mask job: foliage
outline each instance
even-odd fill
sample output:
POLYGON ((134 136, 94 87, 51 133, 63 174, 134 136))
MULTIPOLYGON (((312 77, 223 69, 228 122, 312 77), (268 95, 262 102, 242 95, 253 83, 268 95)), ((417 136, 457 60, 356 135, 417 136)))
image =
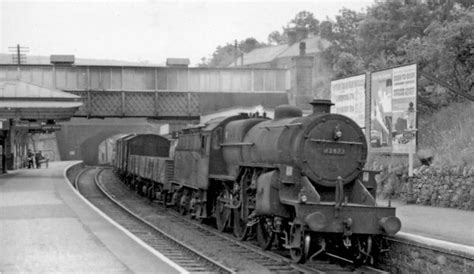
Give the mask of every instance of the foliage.
POLYGON ((360 73, 364 71, 363 62, 363 60, 359 57, 347 52, 343 52, 338 55, 337 62, 333 65, 335 72, 336 72, 334 76, 337 78, 341 78, 350 75, 355 75, 360 73))
POLYGON ((297 14, 296 14, 295 18, 290 21, 290 24, 294 24, 295 27, 303 27, 308 29, 311 34, 317 35, 319 32, 319 22, 320 21, 315 18, 313 13, 306 11, 302 11, 297 14))
POLYGON ((278 31, 272 31, 268 36, 267 40, 270 45, 276 45, 285 44, 288 42, 288 38, 286 34, 284 33, 285 32, 281 33, 278 31))
POLYGON ((276 31, 271 32, 268 36, 268 43, 271 45, 275 45, 286 44, 288 41, 288 32, 291 28, 295 28, 300 27, 308 29, 309 33, 315 35, 319 34, 319 20, 314 17, 314 14, 308 11, 301 11, 295 15, 295 17, 286 24, 286 27, 282 27, 282 32, 276 31))
POLYGON ((248 38, 237 43, 237 49, 235 48, 235 44, 228 43, 224 46, 218 46, 212 55, 210 59, 204 58, 206 57, 201 58, 201 63, 198 65, 201 67, 226 67, 231 64, 234 60, 236 56, 239 57, 243 53, 247 53, 253 50, 253 49, 265 46, 265 44, 258 41, 254 38, 248 38))
MULTIPOLYGON (((473 89, 474 81, 474 52, 472 52, 474 48, 474 9, 454 12, 451 20, 443 22, 435 21, 426 28, 424 37, 408 41, 402 49, 406 54, 409 60, 418 62, 421 68, 425 71, 429 72, 438 78, 443 80, 460 91, 474 95, 473 89)), ((453 94, 449 100, 460 100, 453 94)))
POLYGON ((324 50, 324 55, 330 65, 331 64, 337 78, 364 72, 363 71, 364 67, 363 66, 361 57, 358 53, 357 48, 357 33, 358 27, 363 18, 363 14, 343 8, 340 15, 336 15, 336 21, 327 20, 322 22, 320 26, 320 37, 331 42, 331 44, 328 48, 324 50))
POLYGON ((445 107, 433 115, 422 115, 419 120, 419 138, 421 142, 418 146, 422 149, 433 151, 434 161, 435 165, 440 166, 453 164, 463 166, 463 165, 474 166, 474 123, 472 123, 472 117, 474 117, 474 102, 468 103, 454 103, 447 107, 445 107))
MULTIPOLYGON (((320 23, 320 36, 332 43, 324 52, 324 56, 334 72, 333 77, 337 78, 356 74, 364 71, 381 69, 392 66, 417 62, 419 70, 433 75, 458 90, 474 96, 473 85, 474 54, 472 50, 474 46, 474 9, 465 1, 429 1, 425 4, 403 4, 398 1, 385 1, 376 3, 368 9, 365 14, 343 9, 334 21, 327 20, 320 23)), ((437 108, 450 102, 463 100, 459 96, 442 88, 443 96, 438 96, 432 101, 431 92, 436 89, 430 81, 419 81, 420 93, 425 106, 432 108, 437 108)))
POLYGON ((398 2, 389 1, 369 8, 367 15, 360 25, 359 32, 359 43, 358 48, 368 67, 375 66, 375 64, 380 64, 382 60, 388 61, 387 66, 405 62, 400 56, 399 47, 408 40, 422 36, 425 29, 430 23, 430 12, 426 5, 403 5, 398 2))

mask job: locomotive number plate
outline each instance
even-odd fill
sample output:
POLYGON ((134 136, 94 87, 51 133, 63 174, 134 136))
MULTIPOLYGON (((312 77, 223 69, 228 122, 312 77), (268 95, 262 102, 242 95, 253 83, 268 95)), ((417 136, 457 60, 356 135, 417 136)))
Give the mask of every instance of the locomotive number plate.
POLYGON ((324 148, 323 150, 323 154, 336 155, 345 155, 345 149, 341 148, 324 148))

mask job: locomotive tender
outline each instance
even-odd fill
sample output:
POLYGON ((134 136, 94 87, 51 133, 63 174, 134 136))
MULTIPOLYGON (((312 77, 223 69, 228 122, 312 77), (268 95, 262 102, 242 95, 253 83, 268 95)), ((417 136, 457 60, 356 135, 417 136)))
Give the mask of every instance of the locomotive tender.
POLYGON ((367 143, 363 132, 357 124, 346 116, 330 113, 331 102, 327 100, 313 100, 313 114, 303 117, 301 109, 287 105, 276 107, 274 119, 246 114, 214 119, 204 125, 184 129, 176 141, 168 142, 171 154, 152 155, 153 145, 142 142, 143 148, 138 152, 137 143, 130 145, 137 136, 128 136, 117 142, 116 167, 137 190, 150 197, 176 207, 183 213, 201 219, 213 219, 219 231, 230 230, 243 241, 250 236, 256 236, 260 245, 266 249, 277 246, 288 249, 294 262, 303 262, 321 254, 325 254, 358 263, 372 263, 373 253, 381 250, 381 235, 393 235, 401 229, 401 222, 395 215, 395 208, 377 206, 375 200, 376 186, 373 173, 363 170, 367 155, 367 143))

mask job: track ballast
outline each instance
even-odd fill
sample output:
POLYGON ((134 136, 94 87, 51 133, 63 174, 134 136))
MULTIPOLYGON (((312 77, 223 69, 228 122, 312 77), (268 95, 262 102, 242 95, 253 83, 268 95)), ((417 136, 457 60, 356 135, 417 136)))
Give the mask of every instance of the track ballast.
MULTIPOLYGON (((342 266, 337 263, 325 261, 317 261, 309 262, 304 265, 292 263, 290 259, 279 254, 262 250, 249 242, 241 242, 229 235, 220 233, 212 228, 182 216, 178 212, 168 209, 134 193, 117 178, 109 168, 103 168, 101 173, 96 171, 96 189, 102 191, 101 199, 108 197, 110 203, 120 206, 129 216, 133 216, 154 229, 160 231, 159 235, 166 235, 183 244, 194 252, 213 262, 224 269, 214 269, 209 272, 224 273, 242 272, 267 273, 325 273, 329 272, 346 273, 386 273, 377 269, 366 267, 362 267, 355 269, 351 266, 342 266)), ((166 244, 162 245, 160 240, 154 239, 154 233, 143 233, 136 229, 135 225, 131 225, 131 233, 137 231, 141 238, 152 247, 184 268, 189 265, 186 261, 179 258, 173 259, 177 251, 170 250, 166 244)), ((98 194, 89 195, 94 200, 98 199, 98 194)), ((199 267, 189 272, 202 272, 199 267)), ((196 267, 191 263, 191 267, 196 267)))
POLYGON ((75 181, 75 186, 78 191, 96 207, 123 227, 154 249, 158 251, 165 256, 191 273, 234 273, 235 271, 219 264, 219 262, 214 261, 191 249, 185 244, 181 243, 154 227, 132 212, 121 207, 107 197, 107 195, 96 185, 98 176, 103 169, 91 168, 85 168, 77 177, 75 181))

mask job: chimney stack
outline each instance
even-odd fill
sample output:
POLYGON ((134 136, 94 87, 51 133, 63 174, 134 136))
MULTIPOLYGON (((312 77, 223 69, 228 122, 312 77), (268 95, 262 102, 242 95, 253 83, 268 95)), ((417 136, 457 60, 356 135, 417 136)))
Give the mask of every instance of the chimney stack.
POLYGON ((166 61, 166 66, 169 67, 179 67, 186 68, 189 66, 190 62, 191 61, 187 58, 167 58, 166 61))
POLYGON ((308 38, 308 29, 304 27, 297 27, 296 30, 296 41, 300 41, 308 38))
POLYGON ((75 61, 75 56, 73 55, 50 55, 50 63, 54 65, 73 65, 75 61))
POLYGON ((306 53, 306 46, 305 42, 300 42, 299 47, 299 56, 304 56, 306 53))
POLYGON ((293 29, 289 29, 287 33, 288 39, 288 45, 290 45, 290 46, 297 42, 297 34, 295 30, 293 29))

